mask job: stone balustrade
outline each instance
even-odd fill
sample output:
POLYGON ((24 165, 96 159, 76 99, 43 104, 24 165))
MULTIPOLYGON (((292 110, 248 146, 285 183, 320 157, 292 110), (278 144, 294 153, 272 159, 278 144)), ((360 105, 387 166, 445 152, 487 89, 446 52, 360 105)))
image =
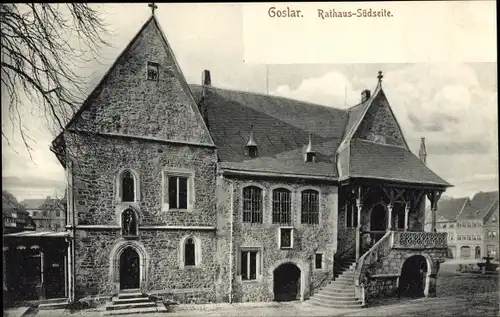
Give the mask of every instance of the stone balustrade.
POLYGON ((447 233, 425 232, 396 232, 398 231, 392 233, 392 248, 401 249, 426 249, 447 248, 447 233))

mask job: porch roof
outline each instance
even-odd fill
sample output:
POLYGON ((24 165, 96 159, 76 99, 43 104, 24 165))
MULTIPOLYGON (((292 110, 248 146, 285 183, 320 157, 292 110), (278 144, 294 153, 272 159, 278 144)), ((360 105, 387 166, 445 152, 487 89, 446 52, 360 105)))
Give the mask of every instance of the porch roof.
POLYGON ((47 238, 62 238, 69 237, 71 233, 67 232, 66 232, 44 231, 23 231, 19 232, 6 234, 3 235, 4 239, 6 237, 22 237, 47 238))

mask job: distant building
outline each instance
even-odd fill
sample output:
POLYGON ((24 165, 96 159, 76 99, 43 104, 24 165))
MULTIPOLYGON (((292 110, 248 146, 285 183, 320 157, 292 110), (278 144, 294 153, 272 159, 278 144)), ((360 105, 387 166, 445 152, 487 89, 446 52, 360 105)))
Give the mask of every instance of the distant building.
MULTIPOLYGON (((493 191, 491 192, 480 192, 474 195, 472 199, 467 198, 443 199, 438 203, 436 226, 436 232, 448 232, 448 245, 453 258, 470 259, 480 259, 488 254, 498 259, 498 251, 499 247, 498 234, 499 228, 498 224, 499 212, 499 191, 493 191)), ((429 215, 426 220, 426 228, 430 225, 431 220, 429 215)))
POLYGON ((28 230, 35 230, 35 225, 32 218, 30 217, 28 212, 16 206, 13 206, 7 202, 2 201, 2 213, 3 233, 10 233, 28 230))
POLYGON ((52 198, 50 196, 44 199, 27 199, 22 201, 21 203, 25 208, 35 223, 38 231, 44 231, 48 230, 55 231, 65 231, 65 206, 66 204, 64 199, 52 198))

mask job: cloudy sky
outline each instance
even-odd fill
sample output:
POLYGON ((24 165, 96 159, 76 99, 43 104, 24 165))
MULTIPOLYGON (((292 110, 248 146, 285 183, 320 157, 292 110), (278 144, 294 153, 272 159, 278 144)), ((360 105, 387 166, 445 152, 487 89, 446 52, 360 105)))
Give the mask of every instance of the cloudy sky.
MULTIPOLYGON (((159 4, 156 15, 170 42, 181 68, 189 83, 200 83, 202 70, 210 69, 213 86, 249 91, 274 94, 341 108, 359 102, 361 89, 375 89, 377 72, 381 69, 384 73, 383 87, 398 120, 414 153, 418 152, 420 137, 426 137, 428 156, 428 164, 431 169, 455 186, 447 191, 448 196, 469 196, 478 191, 498 190, 497 125, 497 86, 496 63, 412 64, 336 64, 333 59, 330 64, 267 65, 247 64, 243 62, 242 14, 240 4, 159 4)), ((40 124, 39 115, 27 104, 23 112, 23 121, 33 139, 30 143, 33 149, 30 158, 17 133, 13 131, 6 115, 2 115, 2 129, 9 138, 10 145, 2 138, 2 185, 19 199, 44 197, 48 195, 61 194, 64 187, 64 171, 48 148, 53 136, 40 124)), ((98 7, 111 32, 107 38, 114 46, 103 51, 103 58, 88 65, 87 70, 92 69, 95 73, 89 83, 88 90, 92 89, 150 15, 150 11, 146 4, 111 4, 98 7)), ((6 111, 2 104, 2 114, 6 111)))

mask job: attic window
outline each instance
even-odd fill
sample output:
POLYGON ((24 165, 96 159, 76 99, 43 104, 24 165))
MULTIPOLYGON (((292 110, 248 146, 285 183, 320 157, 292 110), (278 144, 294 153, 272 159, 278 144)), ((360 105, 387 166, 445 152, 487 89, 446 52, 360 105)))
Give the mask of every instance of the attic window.
POLYGON ((149 62, 147 64, 147 79, 157 81, 159 77, 159 63, 149 62))
POLYGON ((248 153, 249 157, 254 158, 258 156, 258 151, 257 146, 248 146, 248 153))

